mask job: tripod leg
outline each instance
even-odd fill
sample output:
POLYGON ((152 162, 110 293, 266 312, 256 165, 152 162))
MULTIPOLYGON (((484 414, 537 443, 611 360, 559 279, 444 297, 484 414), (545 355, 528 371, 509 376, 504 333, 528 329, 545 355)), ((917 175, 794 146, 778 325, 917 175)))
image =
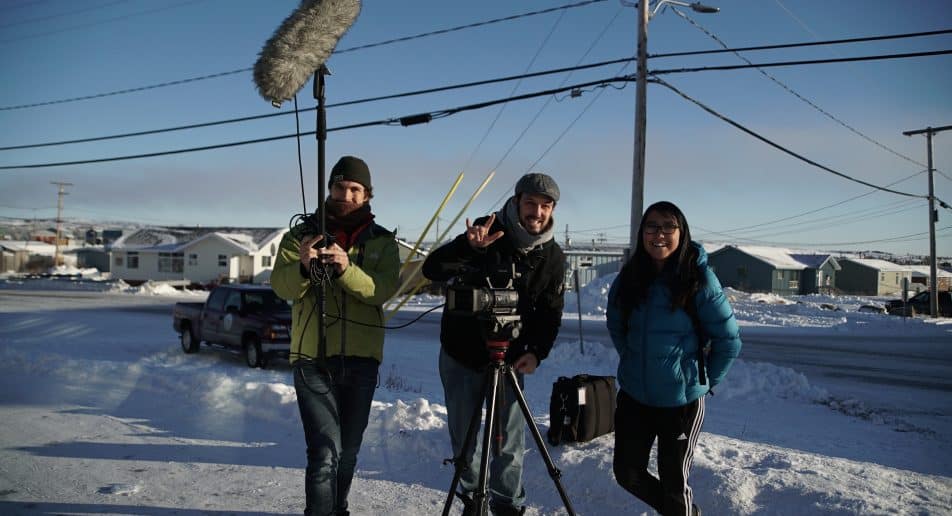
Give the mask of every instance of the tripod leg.
MULTIPOLYGON (((458 487, 460 483, 463 471, 469 467, 469 458, 475 445, 484 404, 489 396, 491 384, 499 385, 498 377, 495 369, 489 368, 485 377, 482 395, 473 412, 460 454, 453 459, 455 473, 447 496, 442 515, 448 516, 458 487)), ((491 421, 492 409, 489 409, 486 430, 487 435, 491 421)), ((480 472, 486 471, 485 462, 481 462, 480 472)), ((482 493, 485 500, 485 485, 482 485, 482 489, 477 491, 482 493)), ((476 508, 482 510, 478 503, 476 508)), ((474 500, 478 497, 474 494, 474 500)), ((487 449, 484 444, 483 450, 487 449)))
POLYGON ((489 396, 487 407, 487 413, 483 437, 479 473, 478 487, 473 496, 476 510, 479 515, 485 514, 488 507, 488 487, 489 469, 488 464, 491 445, 493 423, 495 419, 500 379, 503 372, 503 366, 499 364, 493 364, 491 368, 487 371, 489 384, 487 392, 489 396))
POLYGON ((569 515, 574 516, 575 512, 567 495, 560 481, 561 471, 556 468, 548 452, 541 434, 532 416, 523 393, 520 387, 514 370, 508 367, 506 369, 508 380, 512 386, 523 414, 535 441, 538 449, 543 458, 548 470, 550 476, 555 484, 565 507, 569 515))

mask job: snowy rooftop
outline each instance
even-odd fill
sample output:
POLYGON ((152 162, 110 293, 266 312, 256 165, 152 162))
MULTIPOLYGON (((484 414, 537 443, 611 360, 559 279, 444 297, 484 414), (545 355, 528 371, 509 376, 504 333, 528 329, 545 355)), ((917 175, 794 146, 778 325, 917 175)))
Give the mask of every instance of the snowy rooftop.
POLYGON ((256 250, 278 232, 283 230, 279 228, 218 228, 214 227, 202 228, 189 228, 176 227, 172 228, 147 228, 138 230, 122 237, 112 244, 111 249, 148 249, 160 247, 166 249, 184 245, 195 240, 217 233, 244 248, 251 250, 256 250))
POLYGON ((883 260, 877 259, 851 258, 845 258, 843 259, 881 271, 906 271, 910 270, 910 267, 897 264, 883 260))
MULTIPOLYGON (((913 276, 917 277, 920 276, 931 276, 930 266, 926 265, 905 265, 904 268, 911 271, 913 276)), ((949 272, 937 267, 937 277, 942 278, 952 278, 952 272, 949 272)))
POLYGON ((806 268, 805 264, 798 261, 791 257, 792 251, 788 249, 782 248, 758 246, 748 246, 734 246, 737 250, 757 258, 766 262, 774 267, 779 269, 796 270, 802 270, 806 268))

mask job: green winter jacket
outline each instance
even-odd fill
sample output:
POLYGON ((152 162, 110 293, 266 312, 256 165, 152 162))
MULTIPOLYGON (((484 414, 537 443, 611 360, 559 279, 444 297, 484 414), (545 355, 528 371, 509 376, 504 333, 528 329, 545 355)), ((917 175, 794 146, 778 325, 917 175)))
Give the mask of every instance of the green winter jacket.
MULTIPOLYGON (((373 223, 360 233, 348 251, 350 263, 342 275, 331 280, 325 287, 325 303, 327 342, 326 356, 344 356, 371 357, 382 363, 384 336, 384 329, 363 324, 384 326, 382 305, 395 294, 398 287, 399 259, 398 248, 393 234, 382 227, 373 223)), ((318 313, 316 307, 320 287, 311 285, 299 260, 300 225, 283 236, 271 278, 272 287, 277 295, 292 302, 292 337, 290 363, 302 358, 318 358, 318 313)))

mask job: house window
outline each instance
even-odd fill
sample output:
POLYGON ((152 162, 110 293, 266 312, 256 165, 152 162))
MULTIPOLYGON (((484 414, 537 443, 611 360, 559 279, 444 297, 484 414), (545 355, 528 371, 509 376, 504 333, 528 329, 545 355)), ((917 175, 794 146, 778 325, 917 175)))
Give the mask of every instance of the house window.
POLYGON ((221 267, 227 267, 228 263, 228 259, 227 255, 218 254, 218 266, 221 267))
POLYGON ((783 280, 784 278, 783 271, 778 270, 776 275, 776 279, 779 280, 783 280))
POLYGON ((127 269, 139 269, 139 259, 138 252, 126 252, 127 262, 127 269))
POLYGON ((198 255, 196 254, 189 254, 188 257, 188 265, 191 266, 197 266, 198 264, 198 255))
POLYGON ((880 279, 881 282, 884 282, 885 280, 885 273, 883 272, 881 272, 880 279))
POLYGON ((114 258, 114 262, 115 266, 119 267, 123 267, 123 265, 124 261, 122 256, 118 255, 117 254, 114 258))
POLYGON ((261 256, 261 266, 264 267, 270 267, 272 264, 272 257, 270 256, 261 256))
POLYGON ((797 280, 790 280, 788 284, 789 288, 792 289, 799 289, 799 281, 797 280))
POLYGON ((183 265, 184 258, 182 253, 159 253, 158 268, 158 272, 163 272, 182 273, 184 268, 183 265))

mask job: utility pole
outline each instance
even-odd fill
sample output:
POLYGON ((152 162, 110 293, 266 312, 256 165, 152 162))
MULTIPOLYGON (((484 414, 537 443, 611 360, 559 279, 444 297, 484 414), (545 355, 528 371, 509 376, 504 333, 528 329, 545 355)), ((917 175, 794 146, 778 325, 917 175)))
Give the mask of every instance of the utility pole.
POLYGON ((65 191, 65 187, 74 185, 72 183, 52 181, 50 183, 58 186, 58 199, 56 225, 55 249, 54 262, 53 266, 56 267, 60 265, 60 243, 62 228, 62 214, 64 202, 64 196, 69 194, 65 191))
POLYGON ((640 0, 637 7, 638 13, 636 88, 633 168, 631 198, 630 231, 628 256, 633 256, 637 245, 637 238, 644 207, 644 175, 646 144, 645 138, 646 126, 647 45, 647 30, 650 17, 649 0, 640 0))
MULTIPOLYGON (((629 246, 628 255, 633 255, 637 245, 637 237, 644 208, 645 157, 646 151, 646 96, 647 74, 647 29, 650 18, 667 4, 690 8, 697 13, 716 13, 720 9, 696 2, 690 3, 677 0, 658 0, 653 10, 650 9, 650 0, 640 0, 636 6, 638 10, 636 89, 634 140, 629 246)), ((622 5, 633 6, 630 2, 622 0, 622 5)))
MULTIPOLYGON (((934 134, 952 129, 952 125, 935 128, 929 127, 924 129, 907 131, 902 133, 907 136, 911 136, 919 134, 925 134, 927 143, 929 222, 930 256, 930 313, 933 318, 938 317, 938 300, 937 267, 935 230, 935 224, 938 220, 938 213, 935 209, 934 183, 933 148, 932 138, 934 134)), ((949 207, 943 203, 943 207, 949 207)))

